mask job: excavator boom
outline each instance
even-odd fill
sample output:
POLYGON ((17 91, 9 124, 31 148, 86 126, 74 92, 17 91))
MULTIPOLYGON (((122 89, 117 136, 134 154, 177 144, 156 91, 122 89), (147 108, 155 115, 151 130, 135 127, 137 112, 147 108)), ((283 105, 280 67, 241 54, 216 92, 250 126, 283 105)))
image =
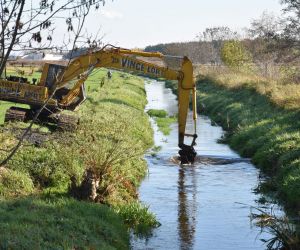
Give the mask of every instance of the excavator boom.
POLYGON ((192 163, 196 155, 193 147, 197 138, 196 131, 196 120, 197 116, 196 107, 196 89, 193 77, 193 67, 191 61, 186 57, 179 57, 182 61, 180 70, 176 70, 155 64, 148 60, 142 60, 147 57, 164 59, 166 57, 172 57, 156 52, 147 52, 123 49, 114 47, 112 48, 106 48, 79 56, 71 60, 67 66, 56 65, 52 64, 45 64, 41 78, 37 86, 27 83, 22 83, 6 80, 0 80, 0 100, 10 100, 16 102, 28 104, 35 107, 41 106, 47 101, 48 105, 47 108, 55 111, 60 110, 69 109, 73 110, 80 105, 85 98, 84 83, 94 68, 109 68, 128 72, 159 79, 178 80, 178 121, 179 127, 178 135, 179 137, 178 142, 180 158, 182 163, 192 163), (186 125, 189 108, 190 99, 192 100, 193 116, 195 129, 192 134, 186 134, 186 125), (193 136, 192 145, 187 145, 184 143, 185 137, 193 136), (68 87, 71 83, 72 87, 68 87))

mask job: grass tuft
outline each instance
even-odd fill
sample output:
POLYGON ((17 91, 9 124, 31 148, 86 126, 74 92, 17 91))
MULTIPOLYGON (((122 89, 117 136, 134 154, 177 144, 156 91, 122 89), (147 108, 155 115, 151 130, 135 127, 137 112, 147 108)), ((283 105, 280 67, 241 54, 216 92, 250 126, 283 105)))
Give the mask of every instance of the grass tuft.
POLYGON ((154 117, 154 121, 155 120, 160 131, 165 135, 169 135, 171 131, 170 125, 175 122, 177 121, 177 117, 173 116, 168 116, 168 115, 167 111, 163 110, 153 109, 151 109, 146 112, 148 113, 150 117, 154 117))
POLYGON ((167 117, 168 113, 164 110, 153 109, 149 109, 147 112, 148 113, 150 117, 156 117, 163 118, 167 117))
POLYGON ((160 224, 156 219, 155 215, 149 211, 149 208, 137 202, 131 202, 133 203, 118 206, 116 209, 117 213, 122 217, 126 224, 133 228, 135 234, 141 236, 145 236, 150 235, 153 229, 160 226, 160 224))
POLYGON ((19 172, 1 167, 0 170, 0 195, 7 198, 10 197, 14 197, 18 196, 32 193, 34 190, 34 186, 32 181, 29 175, 25 173, 19 172))
POLYGON ((266 249, 270 250, 279 249, 277 250, 284 249, 289 249, 293 250, 299 249, 300 241, 298 229, 295 225, 295 221, 292 220, 285 216, 281 217, 275 215, 273 211, 267 212, 259 208, 253 208, 259 212, 257 213, 251 213, 251 220, 254 220, 256 225, 261 227, 261 233, 266 232, 272 237, 269 240, 263 239, 260 240, 266 245, 266 249))
POLYGON ((155 120, 156 122, 160 131, 165 135, 169 135, 172 129, 171 130, 170 125, 176 122, 177 121, 177 117, 171 116, 170 117, 160 118, 161 117, 155 118, 155 120))

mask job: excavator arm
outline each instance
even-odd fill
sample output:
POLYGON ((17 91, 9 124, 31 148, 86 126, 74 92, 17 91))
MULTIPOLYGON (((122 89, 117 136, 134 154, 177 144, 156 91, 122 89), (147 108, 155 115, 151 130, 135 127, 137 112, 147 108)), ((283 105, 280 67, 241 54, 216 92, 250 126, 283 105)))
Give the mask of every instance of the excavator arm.
POLYGON ((113 49, 101 50, 80 56, 72 60, 62 73, 53 87, 53 89, 58 89, 63 87, 72 80, 77 79, 77 81, 67 95, 60 101, 59 105, 63 106, 69 105, 72 100, 79 92, 81 87, 93 69, 102 67, 115 69, 140 74, 151 77, 157 78, 161 78, 178 81, 178 124, 179 126, 178 139, 180 151, 179 152, 182 164, 193 163, 196 153, 193 147, 196 144, 195 141, 197 137, 196 130, 196 121, 197 117, 196 104, 196 88, 193 77, 193 67, 191 61, 186 57, 182 57, 182 63, 181 68, 179 71, 160 66, 138 58, 146 57, 159 58, 169 57, 157 52, 145 52, 114 48, 113 49), (193 133, 189 134, 186 133, 186 125, 189 108, 190 98, 192 99, 192 104, 194 125, 194 129, 193 133), (185 137, 192 137, 193 139, 191 145, 187 145, 184 143, 185 137))
POLYGON ((60 88, 66 85, 70 81, 85 73, 91 66, 97 68, 103 67, 143 74, 149 76, 149 77, 164 78, 172 80, 178 80, 180 73, 181 72, 176 71, 163 67, 161 67, 155 64, 131 57, 128 55, 133 55, 145 57, 146 54, 148 58, 149 57, 158 57, 162 59, 163 55, 159 53, 151 53, 127 50, 110 49, 112 50, 102 50, 98 51, 88 54, 80 56, 72 60, 66 69, 58 79, 60 79, 54 86, 54 88, 60 88))

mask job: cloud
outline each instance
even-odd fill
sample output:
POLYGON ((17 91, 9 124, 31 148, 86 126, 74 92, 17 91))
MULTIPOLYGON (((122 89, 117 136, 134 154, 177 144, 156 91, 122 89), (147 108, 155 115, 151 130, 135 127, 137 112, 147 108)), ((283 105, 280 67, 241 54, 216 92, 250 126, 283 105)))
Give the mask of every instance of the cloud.
POLYGON ((121 19, 123 18, 123 14, 117 11, 111 10, 102 10, 101 13, 103 16, 109 19, 121 19))

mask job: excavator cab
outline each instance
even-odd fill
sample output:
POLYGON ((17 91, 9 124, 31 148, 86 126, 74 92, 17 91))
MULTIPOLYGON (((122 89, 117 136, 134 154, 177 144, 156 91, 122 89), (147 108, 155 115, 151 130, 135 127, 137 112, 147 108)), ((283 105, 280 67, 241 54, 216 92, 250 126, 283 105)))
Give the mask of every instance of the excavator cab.
POLYGON ((50 92, 53 88, 55 83, 60 75, 67 67, 67 66, 57 64, 53 64, 45 63, 43 69, 40 81, 38 85, 47 87, 49 90, 50 92))
MULTIPOLYGON (((54 85, 65 71, 67 67, 67 66, 56 64, 52 64, 46 63, 43 68, 42 76, 40 81, 38 85, 47 87, 49 93, 51 94, 54 90, 56 86, 54 85)), ((86 95, 85 86, 83 82, 78 90, 80 90, 76 93, 76 97, 74 99, 62 108, 65 109, 73 111, 78 107, 85 101, 87 96, 86 95)), ((72 84, 66 84, 66 85, 58 89, 56 89, 53 98, 54 99, 58 101, 58 105, 63 99, 72 89, 72 84)))

